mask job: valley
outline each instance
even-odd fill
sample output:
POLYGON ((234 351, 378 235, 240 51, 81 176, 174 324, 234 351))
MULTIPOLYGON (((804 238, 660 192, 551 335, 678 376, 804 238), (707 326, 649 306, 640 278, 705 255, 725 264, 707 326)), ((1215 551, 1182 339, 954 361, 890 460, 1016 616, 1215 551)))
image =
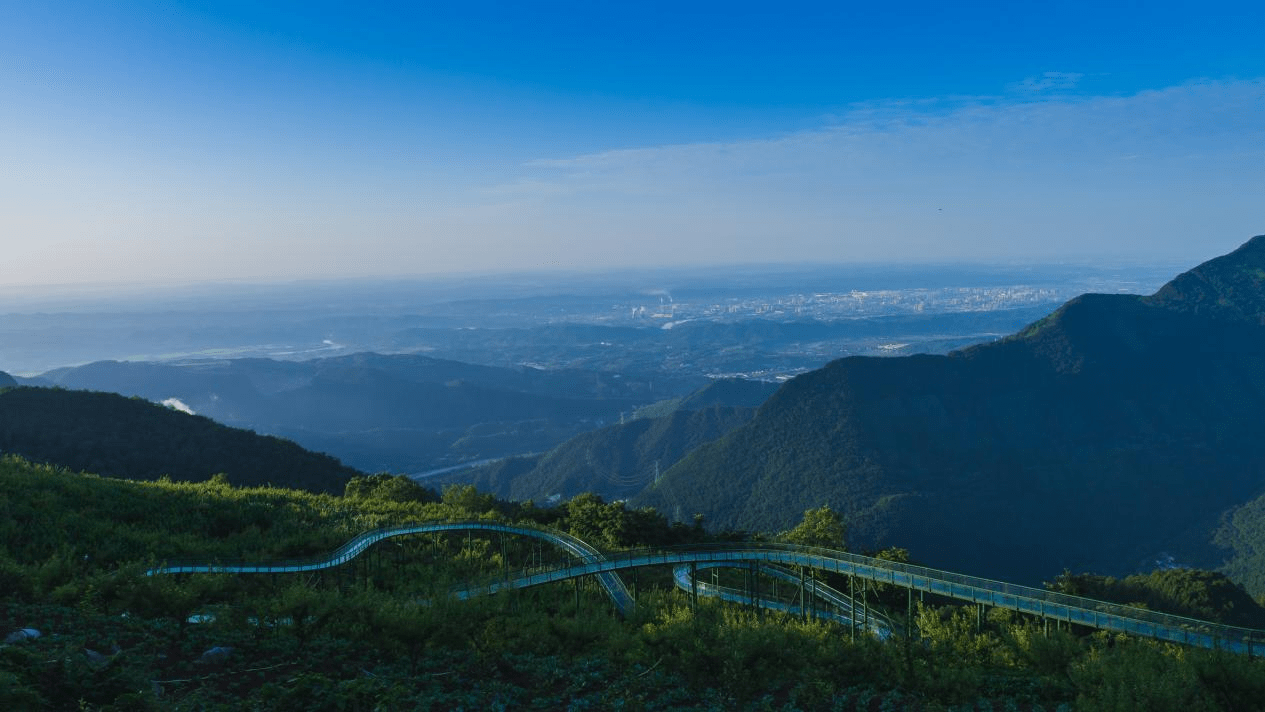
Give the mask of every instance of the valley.
POLYGON ((761 271, 746 269, 614 273, 600 278, 576 275, 515 275, 466 280, 203 287, 156 293, 126 292, 105 295, 27 294, 0 299, 0 368, 18 375, 22 383, 107 391, 173 403, 226 424, 284 437, 365 471, 424 472, 470 462, 546 451, 579 434, 631 419, 645 406, 682 397, 716 379, 737 378, 778 383, 846 355, 940 353, 1010 334, 1055 309, 1059 300, 1091 287, 1123 292, 1162 283, 1163 265, 1126 268, 1078 267, 791 266, 761 271))
POLYGON ((386 712, 424 710, 691 712, 1265 712, 1265 110, 1265 3, 1179 7, 1150 3, 652 3, 52 2, 7 3, 0 17, 0 631, 0 712, 386 712))
MULTIPOLYGON (((839 624, 852 634, 812 651, 812 657, 869 654, 900 674, 869 667, 842 686, 811 673, 804 677, 848 709, 864 709, 877 690, 894 705, 921 699, 961 701, 975 690, 1012 704, 1062 706, 1136 679, 1095 667, 1119 637, 1119 656, 1175 669, 1176 643, 1252 653, 1265 613, 1253 598, 1265 596, 1256 553, 1265 541, 1257 412, 1265 406, 1264 236, 1164 283, 1150 295, 1084 293, 1056 306, 941 301, 927 314, 926 292, 897 290, 878 316, 725 319, 711 313, 649 327, 595 323, 402 329, 389 337, 404 350, 301 357, 105 360, 0 379, 0 447, 11 545, 0 562, 6 621, 24 631, 76 623, 134 640, 128 680, 189 674, 205 663, 185 641, 210 641, 205 632, 185 633, 190 621, 213 622, 205 631, 245 651, 246 672, 286 667, 314 641, 378 679, 401 669, 337 647, 367 638, 334 619, 369 620, 358 602, 393 614, 369 626, 404 626, 381 641, 408 657, 410 671, 483 638, 476 629, 440 623, 449 605, 500 631, 478 659, 504 668, 512 655, 535 667, 548 654, 579 664, 615 643, 672 657, 680 705, 755 705, 760 690, 774 690, 791 705, 818 706, 783 677, 695 676, 714 661, 681 659, 688 644, 647 633, 680 617, 716 627, 706 635, 790 636, 796 646, 839 624), (562 615, 601 633, 578 647, 566 635, 512 643, 520 625, 564 626, 562 615), (455 600, 496 595, 405 613, 399 596, 443 597, 403 572, 440 577, 455 600), (61 530, 33 526, 36 503, 84 501, 61 530), (80 609, 141 615, 146 632, 40 605, 79 602, 80 609), (267 637, 231 621, 250 611, 288 621, 267 637), (987 678, 1000 670, 1042 684, 1042 692, 1017 693, 987 678), (548 565, 546 548, 509 542, 525 532, 573 556, 548 565), (1054 678, 1034 657, 1062 649, 1054 678), (969 682, 958 689, 937 671, 947 664, 969 682), (620 619, 598 623, 605 594, 620 619), (1093 673, 1081 680, 1058 677, 1069 664, 1093 673), (441 357, 479 352, 482 363, 441 357), (963 658, 962 645, 992 652, 963 658)), ((252 683, 163 687, 151 697, 193 709, 227 694, 270 700, 292 684, 265 674, 252 683)), ((20 700, 59 699, 20 662, 0 663, 20 700)), ((1222 688, 1194 685, 1187 694, 1249 696, 1255 668, 1248 665, 1222 688)), ((81 670, 65 683, 99 699, 121 699, 81 670)), ((628 691, 660 664, 639 652, 617 659, 636 666, 628 691)), ((305 672, 337 687, 320 694, 346 699, 349 681, 333 672, 305 672)), ((432 687, 414 699, 458 699, 454 688, 432 687)), ((748 668, 761 648, 730 641, 748 668)), ((480 697, 497 674, 471 671, 480 697)), ((819 309, 832 302, 820 293, 793 306, 819 309)), ((587 688, 565 692, 608 704, 613 700, 587 688)), ((527 683, 515 695, 555 694, 527 683)))

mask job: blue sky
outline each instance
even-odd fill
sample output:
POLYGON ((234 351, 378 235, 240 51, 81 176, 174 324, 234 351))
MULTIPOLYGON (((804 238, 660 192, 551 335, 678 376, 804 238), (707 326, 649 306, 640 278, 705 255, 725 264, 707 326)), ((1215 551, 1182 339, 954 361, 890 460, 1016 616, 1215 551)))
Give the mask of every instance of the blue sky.
POLYGON ((1265 12, 1255 3, 852 4, 848 3, 400 3, 119 2, 0 4, 0 284, 274 279, 754 262, 863 261, 1201 260, 1227 251, 1265 228, 1265 12))

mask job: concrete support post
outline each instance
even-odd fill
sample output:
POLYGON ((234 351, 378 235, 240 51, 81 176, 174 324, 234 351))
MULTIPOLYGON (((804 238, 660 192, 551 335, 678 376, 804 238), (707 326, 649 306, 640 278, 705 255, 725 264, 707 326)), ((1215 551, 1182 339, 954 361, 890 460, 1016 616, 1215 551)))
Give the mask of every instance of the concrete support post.
POLYGON ((816 574, 815 570, 810 573, 809 584, 810 589, 809 593, 810 609, 812 621, 815 621, 817 617, 816 574))
POLYGON ((692 610, 696 609, 698 597, 697 588, 697 566, 695 562, 690 562, 691 606, 692 610))
POLYGON ((855 588, 855 577, 849 574, 849 609, 848 613, 850 632, 850 641, 855 643, 856 633, 856 611, 855 588))
POLYGON ((801 617, 804 622, 807 622, 808 618, 806 601, 805 596, 805 570, 801 566, 799 573, 799 593, 800 611, 801 617))
POLYGON ((759 580, 760 566, 758 562, 752 562, 753 602, 757 615, 762 615, 760 592, 760 584, 759 580))
POLYGON ((906 625, 906 637, 912 637, 913 633, 912 617, 913 603, 913 589, 909 588, 907 591, 907 602, 906 625))
POLYGON ((863 621, 863 632, 868 632, 870 629, 870 612, 868 602, 868 596, 870 583, 867 579, 863 581, 862 599, 863 621))

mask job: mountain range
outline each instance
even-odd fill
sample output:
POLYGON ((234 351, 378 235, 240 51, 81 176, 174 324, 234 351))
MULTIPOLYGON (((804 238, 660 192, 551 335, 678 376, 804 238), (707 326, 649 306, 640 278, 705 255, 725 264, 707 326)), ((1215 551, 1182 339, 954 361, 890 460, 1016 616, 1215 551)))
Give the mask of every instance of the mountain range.
POLYGON ((502 368, 476 365, 412 354, 385 355, 364 353, 298 362, 267 359, 198 360, 172 363, 103 361, 51 371, 24 381, 29 384, 106 391, 171 403, 226 424, 290 439, 310 449, 331 453, 360 470, 410 472, 466 461, 548 449, 579 433, 619 420, 621 414, 661 399, 687 393, 708 382, 700 377, 678 378, 663 374, 607 373, 573 369, 502 368))
MULTIPOLYGON (((775 531, 792 527, 806 510, 826 504, 844 515, 854 550, 903 546, 921 563, 1000 579, 1039 584, 1066 569, 1118 575, 1178 564, 1221 569, 1258 594, 1265 593, 1265 309, 1265 235, 1180 275, 1151 295, 1084 294, 1006 338, 940 355, 843 358, 781 385, 629 373, 477 366, 414 354, 364 354, 299 362, 247 359, 165 363, 100 362, 21 381, 136 395, 295 440, 315 449, 356 453, 348 462, 366 470, 401 470, 538 449, 546 454, 511 458, 462 474, 461 479, 515 499, 565 497, 587 491, 657 509, 680 521, 704 520, 712 528, 775 531)), ((196 441, 182 434, 188 416, 131 398, 105 404, 106 395, 11 387, 4 391, 0 448, 79 469, 141 477, 176 472, 171 456, 157 464, 115 463, 128 449, 215 463, 237 440, 196 441)), ((335 491, 352 471, 331 460, 330 475, 296 475, 285 484, 335 491)))
POLYGON ((1024 582, 1046 581, 1064 569, 1127 573, 1170 563, 1239 569, 1265 537, 1243 510, 1257 511, 1265 483, 1265 241, 1260 235, 1233 252, 1183 273, 1150 296, 1085 294, 1008 338, 950 353, 892 358, 849 357, 790 380, 764 404, 750 421, 685 456, 632 500, 683 520, 701 512, 710 526, 768 531, 788 528, 807 509, 827 504, 845 515, 855 548, 907 547, 916 560, 953 570, 1024 582))
POLYGON ((667 400, 638 410, 638 418, 579 435, 541 455, 509 458, 448 476, 444 481, 469 483, 500 496, 520 500, 548 501, 568 498, 589 491, 609 500, 625 499, 639 492, 690 451, 721 436, 751 419, 757 407, 778 388, 772 383, 734 379, 719 379, 687 396, 667 400))

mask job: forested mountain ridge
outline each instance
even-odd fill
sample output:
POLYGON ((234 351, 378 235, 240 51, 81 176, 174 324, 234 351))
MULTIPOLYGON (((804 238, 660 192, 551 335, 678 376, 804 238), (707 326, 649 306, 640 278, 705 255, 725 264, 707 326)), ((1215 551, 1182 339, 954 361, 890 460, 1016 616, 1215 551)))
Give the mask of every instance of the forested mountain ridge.
POLYGON ((307 447, 336 454, 345 461, 364 470, 418 471, 460 462, 547 449, 578 433, 619 419, 620 414, 657 400, 687 393, 705 383, 705 379, 559 369, 487 367, 413 354, 359 354, 294 362, 265 359, 201 360, 177 363, 103 361, 46 373, 31 384, 110 391, 160 402, 175 397, 195 411, 224 423, 292 439, 307 447))
POLYGON ((201 416, 191 415, 137 398, 128 398, 111 393, 28 387, 0 388, 0 452, 18 454, 31 460, 118 478, 155 479, 165 475, 176 481, 200 481, 222 472, 231 484, 242 486, 270 484, 320 492, 341 492, 349 478, 361 474, 330 456, 305 450, 291 441, 228 427, 201 416))
POLYGON ((1143 301, 1173 310, 1205 317, 1243 321, 1265 325, 1265 298, 1262 294, 1265 277, 1265 236, 1257 236, 1230 254, 1210 260, 1178 276, 1143 301))
POLYGON ((526 458, 514 458, 482 466, 452 479, 473 484, 498 496, 518 500, 532 499, 539 501, 555 496, 566 499, 584 492, 592 492, 606 499, 625 499, 637 493, 688 452, 750 420, 754 413, 752 408, 714 406, 700 410, 677 410, 665 416, 639 419, 580 434, 543 455, 526 458))
POLYGON ((715 526, 767 530, 785 528, 803 510, 826 503, 847 514, 851 539, 861 548, 898 544, 929 564, 998 578, 1034 582, 1063 567, 1120 574, 1147 568, 1169 554, 1183 563, 1216 567, 1241 554, 1213 544, 1223 516, 1263 492, 1265 385, 1265 235, 1182 275, 1151 296, 1085 294, 1010 338, 940 356, 843 359, 787 382, 748 424, 690 454, 635 500, 683 519, 700 512, 715 526))
POLYGON ((740 379, 718 379, 688 395, 647 406, 633 420, 581 434, 543 454, 502 460, 449 476, 452 481, 470 483, 504 498, 543 501, 554 497, 569 498, 588 491, 610 500, 625 499, 639 492, 691 450, 717 438, 751 419, 757 409, 778 387, 772 383, 740 379))
POLYGON ((715 406, 750 408, 759 408, 777 389, 777 384, 761 381, 729 378, 731 379, 718 379, 683 398, 678 408, 682 410, 698 410, 715 406))

